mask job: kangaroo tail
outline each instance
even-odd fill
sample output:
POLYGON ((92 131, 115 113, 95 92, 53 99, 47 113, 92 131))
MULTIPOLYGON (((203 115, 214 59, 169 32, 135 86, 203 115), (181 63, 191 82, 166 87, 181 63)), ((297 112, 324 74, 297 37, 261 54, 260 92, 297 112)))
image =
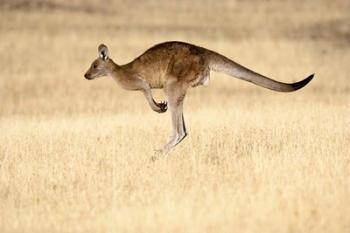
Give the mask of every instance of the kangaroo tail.
POLYGON ((294 83, 284 83, 271 79, 253 71, 237 63, 226 57, 215 52, 211 51, 209 57, 209 65, 210 69, 215 71, 222 72, 229 75, 255 84, 262 87, 281 92, 290 92, 295 91, 303 87, 309 83, 313 79, 314 75, 313 74, 302 80, 298 82, 294 83))

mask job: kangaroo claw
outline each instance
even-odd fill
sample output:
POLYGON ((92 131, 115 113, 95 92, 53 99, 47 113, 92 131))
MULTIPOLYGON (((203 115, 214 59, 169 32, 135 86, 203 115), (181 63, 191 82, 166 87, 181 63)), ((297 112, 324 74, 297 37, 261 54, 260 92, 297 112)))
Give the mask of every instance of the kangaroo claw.
POLYGON ((166 112, 168 108, 167 106, 167 102, 166 101, 162 101, 164 102, 157 103, 158 108, 159 106, 159 111, 156 112, 162 113, 166 112))

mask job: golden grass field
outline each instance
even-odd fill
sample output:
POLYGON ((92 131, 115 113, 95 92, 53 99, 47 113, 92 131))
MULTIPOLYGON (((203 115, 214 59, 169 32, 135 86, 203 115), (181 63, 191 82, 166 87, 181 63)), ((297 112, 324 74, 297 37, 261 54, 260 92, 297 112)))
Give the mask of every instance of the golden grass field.
MULTIPOLYGON (((107 1, 107 7, 96 0, 49 1, 1 0, 0 8, 0 232, 263 232, 293 233, 298 232, 350 232, 350 4, 348 0, 324 1, 228 1, 175 1, 171 3, 159 1, 107 1), (315 79, 302 90, 289 94, 273 92, 218 73, 212 73, 210 86, 190 89, 185 102, 185 115, 189 136, 167 156, 153 163, 149 159, 166 141, 171 131, 170 113, 158 114, 150 109, 142 94, 123 90, 107 77, 92 81, 84 80, 83 75, 97 55, 97 45, 102 42, 109 46, 112 59, 119 64, 128 62, 152 45, 167 40, 178 40, 190 42, 219 52, 250 68, 284 82, 297 81, 315 72, 315 79)), ((157 89, 155 93, 157 101, 164 100, 163 92, 157 89)))

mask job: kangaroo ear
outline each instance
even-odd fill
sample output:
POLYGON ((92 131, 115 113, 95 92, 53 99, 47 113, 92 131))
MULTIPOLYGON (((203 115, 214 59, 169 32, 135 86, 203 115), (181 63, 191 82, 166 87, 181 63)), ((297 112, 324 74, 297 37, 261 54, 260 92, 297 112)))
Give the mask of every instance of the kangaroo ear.
POLYGON ((98 48, 98 53, 100 57, 104 60, 107 60, 108 56, 108 49, 106 45, 102 44, 100 44, 98 48))

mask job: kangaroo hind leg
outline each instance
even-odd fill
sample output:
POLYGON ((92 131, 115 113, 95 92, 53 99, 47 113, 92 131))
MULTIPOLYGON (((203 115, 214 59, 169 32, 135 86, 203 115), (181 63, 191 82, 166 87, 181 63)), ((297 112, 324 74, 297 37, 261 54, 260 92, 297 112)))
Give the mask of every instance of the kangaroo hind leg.
POLYGON ((185 88, 181 88, 181 85, 170 85, 167 89, 168 101, 171 113, 172 123, 172 129, 173 131, 169 141, 168 142, 163 148, 162 151, 161 149, 162 154, 166 154, 168 152, 179 143, 187 136, 187 133, 184 120, 183 111, 183 104, 186 93, 186 89, 185 88))

